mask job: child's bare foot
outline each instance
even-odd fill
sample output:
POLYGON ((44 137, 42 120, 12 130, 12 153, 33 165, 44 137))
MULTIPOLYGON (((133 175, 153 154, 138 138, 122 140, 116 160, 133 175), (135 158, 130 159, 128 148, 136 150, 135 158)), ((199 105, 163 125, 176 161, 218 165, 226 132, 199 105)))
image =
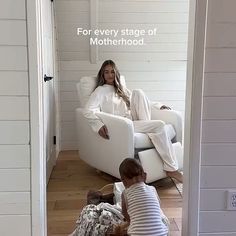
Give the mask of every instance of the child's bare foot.
POLYGON ((173 178, 174 178, 180 182, 181 183, 183 183, 183 174, 177 170, 178 171, 171 171, 173 172, 169 171, 166 171, 167 176, 173 178))

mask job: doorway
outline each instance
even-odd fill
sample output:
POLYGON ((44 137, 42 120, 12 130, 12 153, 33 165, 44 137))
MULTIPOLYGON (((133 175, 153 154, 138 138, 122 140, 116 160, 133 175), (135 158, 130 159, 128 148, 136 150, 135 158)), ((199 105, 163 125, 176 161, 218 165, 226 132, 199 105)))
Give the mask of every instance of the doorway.
MULTIPOLYGON (((188 149, 187 147, 186 149, 187 151, 186 150, 186 154, 187 152, 188 151, 192 153, 194 151, 190 148, 189 148, 190 147, 193 145, 190 143, 188 149)), ((192 1, 194 12, 194 16, 196 12, 194 11, 196 10, 195 1, 192 1)), ((191 168, 189 167, 193 165, 193 163, 186 163, 189 164, 184 166, 189 166, 186 168, 191 168)), ((187 119, 185 121, 190 123, 188 124, 192 124, 192 120, 193 121, 192 119, 191 121, 187 119)), ((192 89, 191 87, 191 93, 190 95, 189 94, 190 98, 192 97, 190 96, 192 93, 193 95, 192 89)), ((190 135, 192 134, 190 133, 191 131, 189 126, 189 135, 190 135)), ((194 75, 190 76, 190 80, 192 80, 193 76, 194 75)), ((185 136, 187 137, 188 134, 186 132, 185 136)), ((190 192, 191 190, 189 187, 188 191, 190 192)), ((189 67, 191 71, 193 69, 189 67)), ((186 183, 189 181, 187 180, 186 180, 187 182, 186 183)), ((200 104, 199 104, 197 105, 202 105, 200 104)), ((192 112, 190 111, 189 111, 190 113, 192 112)), ((193 222, 192 222, 193 224, 195 223, 193 222)), ((187 193, 186 196, 188 195, 187 193)), ((189 100, 191 101, 191 99, 189 100)), ((188 136, 190 137, 192 136, 188 136)), ((195 199, 196 201, 196 198, 195 199)))

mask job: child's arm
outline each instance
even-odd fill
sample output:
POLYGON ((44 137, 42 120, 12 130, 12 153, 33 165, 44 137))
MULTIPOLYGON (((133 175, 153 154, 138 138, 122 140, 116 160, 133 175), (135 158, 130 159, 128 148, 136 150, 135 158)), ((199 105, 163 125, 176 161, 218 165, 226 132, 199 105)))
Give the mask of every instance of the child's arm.
MULTIPOLYGON (((169 220, 162 210, 161 206, 160 208, 160 212, 163 223, 167 226, 167 227, 169 231, 170 224, 169 220)), ((160 198, 158 194, 156 189, 153 187, 155 193, 159 202, 160 205, 160 198)))
POLYGON ((122 192, 121 199, 122 213, 125 219, 125 222, 122 223, 116 226, 115 226, 114 230, 114 234, 117 235, 126 235, 127 229, 130 223, 130 219, 127 211, 127 207, 124 195, 124 192, 122 192))
POLYGON ((157 198, 159 203, 160 203, 160 198, 155 187, 151 186, 152 188, 152 190, 155 194, 157 198))
POLYGON ((129 222, 130 222, 130 218, 127 211, 127 204, 124 196, 124 192, 123 191, 121 197, 122 209, 122 213, 124 216, 126 221, 129 222))
POLYGON ((127 235, 127 229, 129 225, 129 224, 128 222, 124 222, 116 226, 115 227, 113 231, 113 234, 121 236, 126 235, 127 235))

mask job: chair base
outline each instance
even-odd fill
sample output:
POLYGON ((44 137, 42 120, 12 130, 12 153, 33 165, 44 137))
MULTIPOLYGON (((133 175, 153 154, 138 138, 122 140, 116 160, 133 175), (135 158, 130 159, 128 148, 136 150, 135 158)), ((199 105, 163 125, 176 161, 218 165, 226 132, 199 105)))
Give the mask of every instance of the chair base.
MULTIPOLYGON (((167 177, 166 173, 163 169, 163 163, 161 158, 157 151, 153 148, 154 149, 150 149, 142 151, 138 153, 139 158, 144 170, 147 174, 147 178, 145 182, 150 183, 160 179, 167 177)), ((173 147, 177 158, 179 169, 180 170, 182 170, 183 166, 183 150, 181 145, 180 142, 178 142, 173 144, 173 147)))

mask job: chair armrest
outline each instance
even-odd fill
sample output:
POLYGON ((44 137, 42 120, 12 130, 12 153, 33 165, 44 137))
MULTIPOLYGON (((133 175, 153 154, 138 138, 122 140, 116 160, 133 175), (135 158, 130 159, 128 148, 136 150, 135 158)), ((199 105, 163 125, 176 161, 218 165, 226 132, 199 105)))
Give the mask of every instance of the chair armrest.
POLYGON ((96 113, 97 116, 102 119, 103 122, 107 127, 110 139, 108 140, 100 137, 98 133, 95 133, 89 125, 87 119, 83 115, 83 109, 77 107, 76 112, 76 122, 77 130, 78 146, 80 158, 86 162, 90 165, 100 170, 119 178, 119 166, 123 159, 127 157, 133 158, 134 154, 134 132, 133 125, 132 121, 126 118, 121 117, 101 112, 96 113))
MULTIPOLYGON (((118 141, 119 141, 121 137, 127 141, 127 143, 134 143, 134 130, 133 123, 130 119, 119 116, 114 115, 102 112, 95 113, 103 122, 107 127, 109 136, 111 141, 112 140, 118 138, 117 142, 118 141)), ((133 147, 129 147, 133 145, 128 144, 131 145, 128 147, 134 149, 133 147)))
POLYGON ((182 118, 180 112, 173 110, 161 110, 157 108, 154 106, 152 106, 151 111, 151 119, 154 120, 161 120, 168 124, 172 124, 176 132, 176 136, 175 141, 183 143, 182 142, 182 118))

